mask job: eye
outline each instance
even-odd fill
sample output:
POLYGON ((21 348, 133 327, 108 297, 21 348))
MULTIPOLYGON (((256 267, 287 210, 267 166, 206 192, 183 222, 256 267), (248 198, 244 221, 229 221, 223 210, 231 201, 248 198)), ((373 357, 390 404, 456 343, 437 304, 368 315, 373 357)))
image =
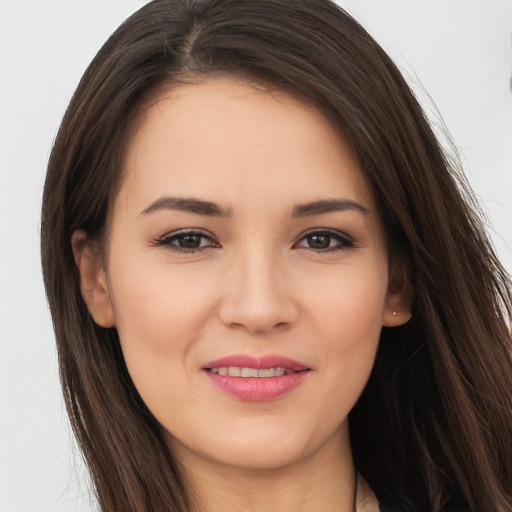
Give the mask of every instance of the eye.
POLYGON ((188 230, 182 230, 180 231, 168 234, 155 241, 156 245, 160 246, 164 246, 179 252, 197 252, 208 248, 219 247, 219 243, 214 240, 212 236, 200 231, 188 230))
POLYGON ((338 250, 342 250, 354 247, 354 241, 349 237, 341 232, 330 230, 318 230, 314 231, 311 231, 301 237, 294 247, 307 249, 319 252, 329 252, 338 250))

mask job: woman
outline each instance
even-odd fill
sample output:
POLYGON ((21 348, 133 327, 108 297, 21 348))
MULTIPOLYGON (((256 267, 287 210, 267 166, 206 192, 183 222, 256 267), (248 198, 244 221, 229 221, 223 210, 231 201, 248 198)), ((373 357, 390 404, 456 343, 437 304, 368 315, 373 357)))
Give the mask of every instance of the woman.
POLYGON ((512 510, 512 367, 508 327, 511 312, 510 283, 487 241, 466 186, 443 154, 419 106, 395 66, 370 36, 343 11, 327 0, 271 1, 267 0, 155 0, 128 19, 108 41, 87 70, 71 102, 52 150, 43 200, 42 239, 43 269, 58 342, 62 384, 72 424, 88 463, 102 511, 329 510, 389 511, 512 510))

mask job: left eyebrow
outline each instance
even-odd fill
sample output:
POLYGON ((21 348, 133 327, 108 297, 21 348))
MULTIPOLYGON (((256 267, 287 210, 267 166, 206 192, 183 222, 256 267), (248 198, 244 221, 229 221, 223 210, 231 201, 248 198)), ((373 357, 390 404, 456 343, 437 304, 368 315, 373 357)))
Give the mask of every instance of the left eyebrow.
POLYGON ((189 198, 164 196, 158 199, 142 211, 139 216, 147 215, 155 211, 164 210, 174 210, 194 213, 199 215, 223 217, 227 217, 231 216, 231 210, 224 210, 219 204, 194 198, 189 198))
POLYGON ((329 200, 321 200, 309 203, 296 205, 292 210, 291 216, 295 218, 300 217, 305 217, 340 211, 356 211, 366 216, 371 212, 367 208, 354 201, 345 199, 333 199, 329 200))

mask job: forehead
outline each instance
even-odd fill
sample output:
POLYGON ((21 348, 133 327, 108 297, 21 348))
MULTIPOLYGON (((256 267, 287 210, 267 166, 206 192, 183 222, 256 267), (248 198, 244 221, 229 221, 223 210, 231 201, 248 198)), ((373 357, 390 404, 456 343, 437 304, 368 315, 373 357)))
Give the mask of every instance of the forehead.
POLYGON ((187 197, 191 195, 210 200, 229 203, 238 198, 276 200, 284 204, 285 200, 304 203, 316 194, 325 199, 344 196, 361 201, 368 209, 374 210, 371 190, 354 154, 345 140, 316 109, 309 104, 281 91, 257 87, 227 78, 217 78, 201 83, 176 86, 162 93, 145 107, 134 126, 125 154, 121 194, 130 193, 140 204, 152 202, 158 195, 169 194, 187 197))

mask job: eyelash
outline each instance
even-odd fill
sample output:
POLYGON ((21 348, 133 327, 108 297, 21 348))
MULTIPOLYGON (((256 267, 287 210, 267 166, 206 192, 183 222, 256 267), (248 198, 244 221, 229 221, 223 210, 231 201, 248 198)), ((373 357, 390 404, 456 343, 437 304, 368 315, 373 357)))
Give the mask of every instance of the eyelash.
POLYGON ((302 242, 313 236, 320 237, 329 237, 329 246, 332 239, 336 240, 338 243, 332 247, 323 248, 303 247, 304 249, 318 253, 328 253, 345 250, 355 247, 355 243, 353 239, 344 233, 338 231, 326 229, 312 230, 302 235, 294 245, 294 249, 302 242))
MULTIPOLYGON (((187 254, 201 252, 205 250, 220 247, 220 245, 211 235, 200 230, 181 230, 166 235, 156 240, 155 245, 169 248, 174 251, 187 254), (203 240, 208 240, 212 244, 191 248, 185 248, 173 243, 187 237, 199 237, 203 240)), ((301 235, 298 241, 294 243, 293 248, 302 248, 317 253, 328 253, 352 248, 356 245, 351 237, 338 231, 326 229, 320 230, 313 230, 301 235), (327 237, 329 240, 329 246, 326 248, 301 247, 300 243, 313 236, 318 237, 327 237), (329 247, 332 239, 338 242, 334 247, 329 247)))
POLYGON ((189 254, 191 253, 195 253, 209 249, 215 248, 220 246, 211 235, 200 230, 181 230, 163 236, 155 241, 155 245, 160 246, 167 247, 176 252, 189 254), (186 248, 173 244, 174 242, 187 237, 199 237, 203 240, 209 240, 212 244, 207 246, 192 248, 186 248))

